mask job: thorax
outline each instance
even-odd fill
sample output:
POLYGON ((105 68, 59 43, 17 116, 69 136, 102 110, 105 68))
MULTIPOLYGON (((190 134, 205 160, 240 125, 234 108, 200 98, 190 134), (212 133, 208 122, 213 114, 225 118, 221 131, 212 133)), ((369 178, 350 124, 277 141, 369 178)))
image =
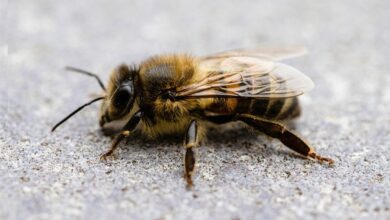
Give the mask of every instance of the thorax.
POLYGON ((138 82, 139 94, 139 106, 145 113, 142 130, 152 136, 184 132, 191 119, 191 114, 194 109, 198 108, 199 103, 196 99, 184 100, 171 100, 163 94, 170 90, 174 91, 177 87, 188 84, 196 80, 197 75, 197 64, 195 60, 189 56, 177 55, 171 55, 169 56, 163 56, 153 57, 147 60, 140 66, 140 70, 138 82))

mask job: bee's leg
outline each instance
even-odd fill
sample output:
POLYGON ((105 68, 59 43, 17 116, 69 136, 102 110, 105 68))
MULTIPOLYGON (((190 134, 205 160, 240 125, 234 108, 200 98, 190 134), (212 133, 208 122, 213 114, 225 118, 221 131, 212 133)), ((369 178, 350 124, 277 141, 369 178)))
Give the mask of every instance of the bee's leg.
POLYGON ((101 127, 101 132, 106 136, 114 137, 121 132, 123 128, 126 124, 128 121, 121 120, 119 121, 113 121, 106 123, 104 123, 101 127))
POLYGON ((184 166, 185 164, 185 174, 184 176, 187 182, 188 187, 190 187, 193 185, 192 178, 195 166, 195 155, 192 147, 196 147, 198 142, 198 133, 197 122, 194 120, 192 120, 189 125, 187 131, 185 138, 185 149, 186 147, 184 166))
POLYGON ((108 151, 101 155, 100 159, 102 160, 106 160, 108 156, 111 156, 114 152, 115 150, 118 146, 121 141, 127 137, 135 130, 141 119, 143 115, 143 113, 142 111, 138 111, 138 112, 134 114, 122 129, 120 133, 116 136, 112 142, 110 149, 108 151))
POLYGON ((102 131, 103 135, 107 136, 111 136, 111 137, 120 133, 121 131, 122 130, 111 126, 104 126, 101 129, 101 133, 102 131))
POLYGON ((240 120, 255 128, 269 136, 279 139, 286 146, 302 155, 318 160, 321 163, 326 162, 330 165, 334 163, 332 159, 320 156, 315 151, 311 146, 293 132, 289 130, 283 125, 277 122, 275 122, 264 119, 251 115, 241 114, 236 116, 238 120, 240 120))

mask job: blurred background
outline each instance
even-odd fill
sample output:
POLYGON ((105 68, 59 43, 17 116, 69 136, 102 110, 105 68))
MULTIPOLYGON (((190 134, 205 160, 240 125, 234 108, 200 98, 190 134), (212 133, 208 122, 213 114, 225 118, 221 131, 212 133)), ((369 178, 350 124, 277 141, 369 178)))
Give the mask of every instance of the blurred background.
POLYGON ((0 219, 41 219, 70 218, 199 219, 219 218, 226 219, 330 219, 390 219, 390 167, 389 163, 390 123, 390 62, 390 2, 379 0, 312 1, 308 0, 214 1, 105 1, 101 0, 81 1, 18 0, 1 3, 0 8, 0 150, 0 219), (199 165, 195 179, 196 187, 191 191, 186 191, 182 175, 182 153, 181 141, 170 140, 153 142, 141 140, 132 141, 118 151, 118 159, 105 164, 98 160, 100 154, 109 146, 110 140, 99 133, 97 115, 97 105, 82 112, 53 134, 49 132, 52 125, 76 107, 90 99, 89 94, 99 92, 99 86, 93 79, 64 71, 63 66, 71 65, 95 72, 106 81, 111 70, 121 63, 137 63, 154 54, 181 52, 200 55, 238 48, 250 48, 262 45, 301 45, 308 48, 308 56, 286 61, 308 75, 316 83, 316 88, 301 98, 303 114, 296 124, 296 130, 310 141, 319 152, 336 159, 336 166, 329 168, 297 157, 279 143, 262 135, 252 134, 243 129, 236 131, 216 132, 199 150, 199 165))

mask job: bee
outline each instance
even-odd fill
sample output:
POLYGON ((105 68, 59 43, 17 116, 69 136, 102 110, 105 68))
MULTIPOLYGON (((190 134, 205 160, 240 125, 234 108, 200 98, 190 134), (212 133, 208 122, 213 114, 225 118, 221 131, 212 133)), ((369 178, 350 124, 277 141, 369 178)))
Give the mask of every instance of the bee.
POLYGON ((138 132, 152 138, 174 134, 184 134, 184 176, 188 187, 193 185, 192 178, 195 166, 195 155, 194 148, 198 146, 204 136, 210 124, 218 125, 233 122, 240 121, 261 132, 273 138, 279 139, 285 146, 305 157, 330 164, 334 163, 332 159, 320 156, 308 143, 283 124, 300 115, 300 106, 296 97, 313 88, 313 82, 305 75, 296 69, 279 61, 302 54, 303 50, 298 48, 273 49, 235 50, 213 54, 208 56, 198 57, 182 54, 161 55, 150 57, 137 66, 121 65, 112 71, 107 89, 97 75, 77 68, 69 67, 67 69, 95 77, 105 94, 81 106, 54 126, 52 131, 86 106, 102 99, 99 122, 103 131, 114 135, 110 149, 101 155, 101 159, 105 160, 114 153, 120 142, 138 132))

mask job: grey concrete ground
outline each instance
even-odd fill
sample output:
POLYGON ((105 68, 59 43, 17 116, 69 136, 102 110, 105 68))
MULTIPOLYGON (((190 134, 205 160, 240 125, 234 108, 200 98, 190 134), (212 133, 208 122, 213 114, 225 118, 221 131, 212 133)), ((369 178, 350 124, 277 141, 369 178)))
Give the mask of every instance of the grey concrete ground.
POLYGON ((187 3, 176 1, 26 1, 1 2, 0 136, 0 219, 212 219, 390 219, 390 165, 389 161, 390 125, 390 2, 385 0, 315 1, 276 0, 270 1, 192 1, 187 3), (279 143, 262 135, 248 132, 239 126, 211 132, 209 140, 199 149, 199 160, 194 190, 186 191, 183 179, 183 152, 180 138, 152 141, 137 139, 121 146, 116 160, 105 163, 99 161, 99 155, 109 146, 110 140, 101 134, 97 122, 97 104, 83 111, 54 133, 50 133, 51 126, 76 107, 90 99, 89 94, 101 91, 93 79, 63 71, 64 65, 73 65, 97 72, 106 81, 109 71, 121 62, 131 63, 139 61, 153 54, 171 52, 189 52, 203 54, 234 48, 258 46, 262 44, 283 45, 297 44, 306 46, 310 52, 307 56, 288 62, 304 72, 314 80, 316 88, 302 97, 303 114, 296 124, 296 130, 310 141, 318 151, 335 159, 337 164, 331 168, 297 157, 279 143))

